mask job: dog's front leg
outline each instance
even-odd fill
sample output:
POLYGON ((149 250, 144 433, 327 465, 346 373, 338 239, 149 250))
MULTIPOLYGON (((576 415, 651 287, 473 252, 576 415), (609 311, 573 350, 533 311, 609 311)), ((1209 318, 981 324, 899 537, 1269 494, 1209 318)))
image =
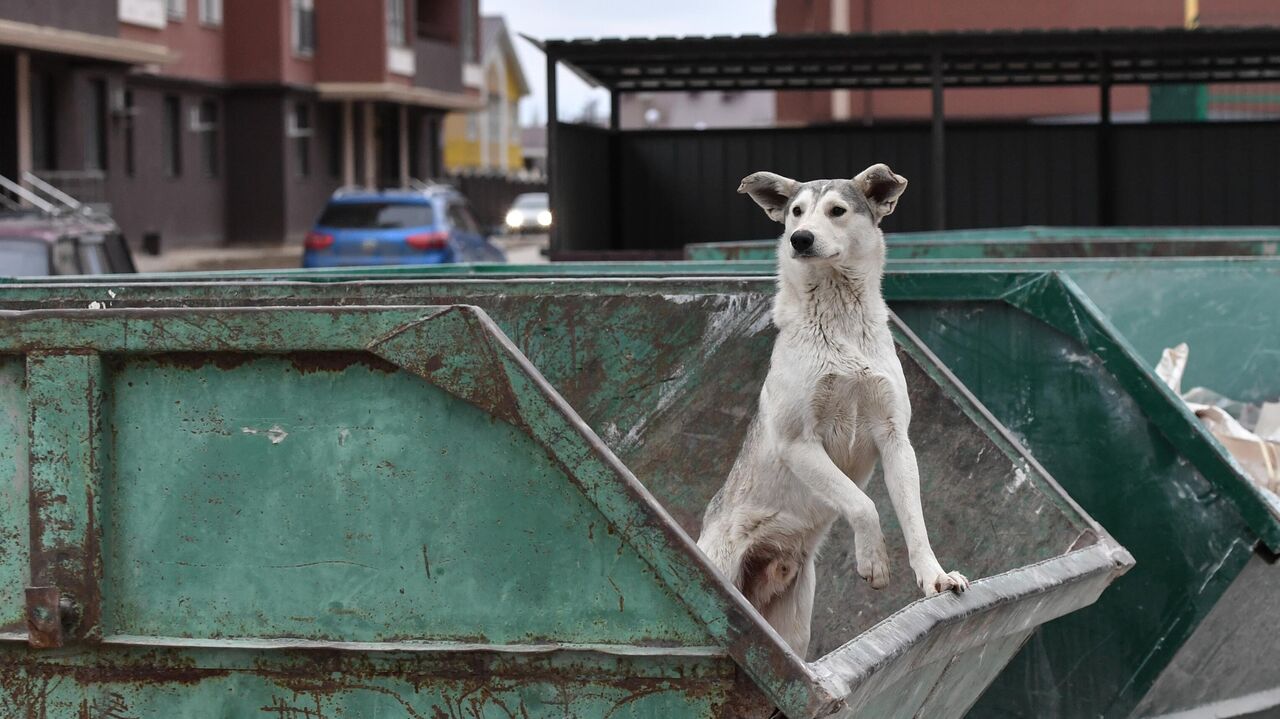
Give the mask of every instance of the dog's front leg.
POLYGON ((876 508, 872 500, 840 470, 817 439, 796 438, 780 442, 781 456, 786 467, 821 501, 832 507, 842 515, 853 529, 855 537, 855 553, 858 573, 876 589, 887 586, 889 578, 888 556, 876 508))
POLYGON ((950 590, 962 592, 970 586, 968 580, 957 572, 946 572, 939 563, 930 544, 923 516, 918 466, 915 452, 908 438, 906 412, 890 412, 872 423, 872 434, 882 461, 886 486, 903 532, 912 568, 919 586, 927 596, 950 590))

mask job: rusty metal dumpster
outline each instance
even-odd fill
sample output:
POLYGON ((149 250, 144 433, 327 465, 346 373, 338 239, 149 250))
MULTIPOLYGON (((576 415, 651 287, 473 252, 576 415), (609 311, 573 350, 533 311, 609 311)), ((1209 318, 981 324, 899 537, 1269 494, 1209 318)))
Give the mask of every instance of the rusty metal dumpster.
MULTIPOLYGON (((888 259, 953 259, 1073 257, 1272 256, 1280 254, 1280 227, 1026 227, 898 233, 887 233, 888 259)), ((685 247, 685 258, 691 260, 772 260, 777 240, 762 239, 732 242, 690 244, 685 247)))
MULTIPOLYGON (((1254 490, 1199 425, 1072 283, 1052 273, 889 273, 884 287, 889 301, 1051 472, 1135 549, 1140 564, 1095 606, 1041 628, 983 701, 1001 702, 979 716, 1126 716, 1173 665, 1173 657, 1218 606, 1258 585, 1242 570, 1259 538, 1274 550, 1280 537, 1273 504, 1254 490), (1140 516, 1130 511, 1136 502, 1145 508, 1140 516)), ((314 281, 198 282, 175 285, 21 286, 0 289, 4 306, 84 306, 98 300, 119 305, 469 302, 483 305, 632 469, 654 488, 680 483, 663 477, 664 461, 645 453, 650 444, 633 444, 632 429, 672 390, 736 364, 691 363, 685 352, 709 334, 700 324, 689 329, 676 318, 707 316, 715 307, 722 328, 736 316, 757 323, 774 289, 770 278, 644 277, 601 279, 511 278, 339 280, 329 277, 314 281)), ((728 436, 720 457, 731 460, 735 435, 724 432, 718 396, 692 432, 669 435, 678 452, 706 451, 706 443, 728 436)), ((671 403, 668 411, 691 411, 688 405, 671 403)))
POLYGON ((583 320, 601 310, 601 296, 501 303, 508 335, 533 352, 615 449, 610 449, 480 309, 383 296, 385 307, 362 306, 348 293, 345 306, 57 309, 0 312, 0 582, 0 716, 48 718, 145 716, 766 717, 776 705, 787 716, 959 716, 1038 624, 1091 603, 1130 562, 1128 554, 1078 508, 903 327, 896 330, 916 405, 930 526, 945 560, 981 578, 967 595, 918 600, 908 579, 879 594, 855 581, 848 534, 837 534, 823 563, 812 661, 794 656, 704 560, 690 538, 702 506, 719 484, 745 428, 768 357, 767 296, 606 299, 622 332, 583 320), (673 335, 638 332, 643 316, 662 307, 673 335))

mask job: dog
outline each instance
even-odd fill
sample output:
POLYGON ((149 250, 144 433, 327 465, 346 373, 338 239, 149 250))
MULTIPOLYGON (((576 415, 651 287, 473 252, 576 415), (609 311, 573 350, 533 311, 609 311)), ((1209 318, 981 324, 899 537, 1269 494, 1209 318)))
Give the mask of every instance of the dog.
POLYGON ((778 331, 755 418, 726 481, 706 508, 698 545, 801 658, 807 654, 815 586, 815 558, 835 521, 842 517, 854 529, 857 572, 876 590, 889 582, 889 563, 877 509, 864 490, 878 460, 882 462, 887 489, 903 531, 916 581, 926 595, 969 588, 964 575, 943 570, 930 544, 923 517, 916 455, 907 433, 911 411, 905 379, 888 323, 888 309, 880 292, 886 250, 879 222, 893 211, 908 182, 884 164, 874 164, 850 180, 798 181, 765 171, 745 177, 737 191, 748 194, 770 218, 786 226, 778 245, 778 279, 772 319, 778 331))

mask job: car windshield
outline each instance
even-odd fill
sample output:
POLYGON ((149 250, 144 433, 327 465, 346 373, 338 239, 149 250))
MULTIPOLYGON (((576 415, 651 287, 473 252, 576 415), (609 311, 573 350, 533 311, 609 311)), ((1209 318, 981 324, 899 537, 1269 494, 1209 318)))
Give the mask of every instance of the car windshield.
POLYGON ((544 193, 529 194, 518 196, 513 205, 513 209, 532 210, 546 209, 548 206, 548 196, 544 193))
POLYGON ((320 226, 338 229, 395 229, 427 226, 434 224, 434 215, 433 208, 426 204, 382 202, 346 202, 329 204, 318 221, 320 226))
POLYGON ((50 274, 50 259, 48 246, 43 242, 21 239, 0 237, 0 276, 45 276, 50 274))

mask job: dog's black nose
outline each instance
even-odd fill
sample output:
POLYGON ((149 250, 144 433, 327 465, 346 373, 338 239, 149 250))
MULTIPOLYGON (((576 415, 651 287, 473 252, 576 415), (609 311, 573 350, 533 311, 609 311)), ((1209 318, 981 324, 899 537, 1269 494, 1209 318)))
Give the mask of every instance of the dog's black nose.
POLYGON ((803 230, 799 230, 792 233, 790 237, 790 242, 796 252, 806 252, 813 246, 815 238, 811 231, 803 230))

